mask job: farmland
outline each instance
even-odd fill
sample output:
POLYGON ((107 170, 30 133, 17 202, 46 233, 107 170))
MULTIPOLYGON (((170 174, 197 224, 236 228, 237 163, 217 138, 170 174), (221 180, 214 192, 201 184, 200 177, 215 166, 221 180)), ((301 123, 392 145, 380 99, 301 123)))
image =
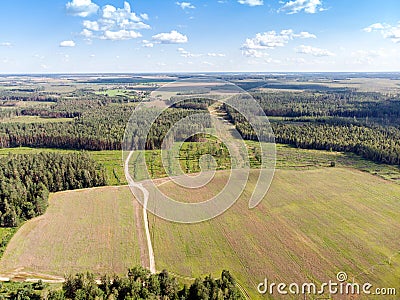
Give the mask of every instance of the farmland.
MULTIPOLYGON (((90 271, 98 277, 102 274, 125 274, 127 268, 137 265, 148 266, 150 260, 144 234, 145 228, 140 207, 127 187, 122 158, 121 143, 127 122, 140 101, 144 101, 143 118, 134 118, 132 141, 142 145, 133 155, 129 165, 135 182, 153 178, 165 193, 182 202, 202 202, 217 194, 227 181, 227 173, 232 163, 226 146, 206 115, 202 117, 204 126, 195 130, 206 132, 188 137, 175 130, 174 141, 168 139, 168 145, 175 149, 180 146, 173 156, 161 146, 166 133, 179 119, 198 114, 211 114, 226 126, 225 139, 238 138, 228 133, 236 127, 247 147, 251 171, 250 181, 240 199, 232 208, 218 218, 198 224, 184 225, 168 222, 149 214, 150 235, 154 250, 157 271, 168 269, 184 283, 193 283, 193 278, 210 274, 214 277, 220 276, 222 270, 228 269, 254 300, 258 298, 256 287, 265 277, 274 282, 323 282, 334 279, 339 270, 360 282, 368 281, 380 287, 396 286, 400 276, 399 238, 400 216, 400 175, 398 147, 400 105, 397 99, 396 80, 383 79, 366 88, 374 80, 363 78, 322 79, 303 77, 272 79, 257 77, 239 80, 237 75, 222 75, 249 91, 266 114, 276 135, 276 174, 269 192, 257 208, 249 210, 247 205, 260 163, 260 146, 251 128, 233 109, 206 99, 206 93, 196 85, 178 95, 195 97, 181 103, 173 103, 174 91, 157 92, 151 96, 150 91, 156 89, 163 81, 145 82, 130 76, 103 77, 76 75, 67 80, 63 78, 41 79, 25 85, 23 79, 14 86, 5 85, 0 91, 0 146, 0 158, 12 160, 9 154, 34 156, 42 152, 54 152, 58 154, 85 153, 105 170, 107 187, 51 194, 47 213, 28 221, 22 214, 16 228, 1 228, 0 235, 4 254, 0 262, 0 275, 17 279, 36 278, 61 280, 61 275, 90 271), (175 176, 179 167, 184 173, 200 173, 200 157, 210 153, 215 160, 216 176, 206 187, 188 191, 173 185, 167 177, 167 171, 175 176), (146 135, 144 131, 148 117, 169 105, 146 135), (168 162, 164 167, 161 152, 168 162), (146 165, 140 159, 145 157, 146 165)), ((9 195, 3 195, 5 208, 19 203, 12 187, 7 187, 9 195)), ((30 194, 37 176, 27 182, 22 175, 20 182, 30 194)), ((3 176, 11 177, 19 175, 9 162, 3 176)), ((211 86, 210 90, 222 94, 229 89, 229 85, 211 86)), ((67 168, 51 172, 65 176, 67 168)), ((177 83, 186 88, 188 83, 177 83)))
MULTIPOLYGON (((313 169, 308 170, 278 170, 269 192, 260 205, 251 211, 247 207, 247 201, 251 191, 249 187, 232 208, 216 219, 198 224, 186 225, 167 222, 150 215, 150 230, 156 257, 157 270, 167 269, 178 276, 191 278, 210 273, 217 277, 223 269, 229 269, 250 294, 252 299, 257 299, 256 285, 267 276, 270 281, 297 282, 310 281, 321 282, 335 278, 337 272, 343 271, 360 282, 367 281, 380 286, 395 286, 400 274, 400 257, 394 256, 388 265, 389 258, 399 252, 400 186, 359 171, 343 168, 313 169), (372 272, 371 266, 383 263, 372 272)), ((1 274, 9 276, 56 278, 67 273, 90 270, 97 274, 108 273, 124 273, 127 267, 140 263, 140 255, 134 219, 133 197, 127 187, 107 187, 94 189, 59 193, 51 195, 50 206, 45 215, 25 223, 12 239, 0 263, 1 274)), ((161 185, 162 191, 182 201, 203 201, 219 190, 226 180, 226 171, 220 171, 209 186, 190 194, 168 182, 161 185)), ((248 187, 253 185, 257 170, 252 171, 248 187)))
MULTIPOLYGON (((198 224, 185 225, 168 222, 152 216, 150 220, 157 269, 167 268, 184 277, 196 277, 209 272, 216 276, 223 268, 229 268, 234 275, 246 288, 253 300, 257 298, 256 285, 266 277, 273 282, 324 282, 335 277, 340 270, 346 272, 350 279, 354 277, 359 282, 367 281, 380 286, 396 286, 400 277, 400 257, 395 256, 388 265, 389 257, 398 253, 399 248, 400 210, 400 186, 385 181, 364 173, 349 169, 330 168, 304 171, 278 170, 268 194, 256 209, 251 210, 247 208, 247 200, 252 190, 247 189, 239 201, 221 217, 198 224), (383 263, 373 271, 372 265, 383 263)), ((216 180, 206 188, 190 194, 168 182, 160 187, 162 191, 182 201, 203 201, 209 198, 210 192, 219 190, 225 176, 223 172, 218 174, 216 180)), ((254 184, 254 172, 249 184, 254 184)))
POLYGON ((128 267, 140 264, 140 256, 137 238, 132 197, 128 188, 110 187, 58 193, 51 195, 49 207, 45 215, 26 222, 14 236, 7 248, 0 263, 0 269, 3 276, 41 277, 40 273, 61 276, 80 271, 91 271, 98 274, 109 273, 125 273, 128 267))

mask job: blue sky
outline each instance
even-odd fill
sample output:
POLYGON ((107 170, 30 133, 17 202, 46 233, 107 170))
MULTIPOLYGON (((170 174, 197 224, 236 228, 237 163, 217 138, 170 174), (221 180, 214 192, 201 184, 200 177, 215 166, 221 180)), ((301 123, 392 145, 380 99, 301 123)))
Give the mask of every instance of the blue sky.
POLYGON ((130 1, 102 0, 55 0, 49 1, 3 0, 0 15, 0 73, 126 72, 239 72, 342 71, 400 71, 400 1, 396 0, 186 0, 181 1, 161 0, 134 0, 130 1))

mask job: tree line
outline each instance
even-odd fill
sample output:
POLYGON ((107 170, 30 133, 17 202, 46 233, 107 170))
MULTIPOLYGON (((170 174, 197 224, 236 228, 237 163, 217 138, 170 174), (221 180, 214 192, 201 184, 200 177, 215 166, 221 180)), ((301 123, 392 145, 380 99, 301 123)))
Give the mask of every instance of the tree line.
POLYGON ((176 277, 172 276, 165 270, 157 274, 152 274, 147 270, 141 267, 135 267, 128 270, 126 276, 111 276, 106 275, 101 278, 100 283, 96 282, 94 274, 90 273, 79 273, 73 276, 67 276, 63 284, 61 289, 51 289, 47 293, 43 291, 48 286, 41 282, 30 284, 26 283, 17 285, 9 290, 5 289, 0 296, 5 296, 9 299, 14 300, 20 299, 33 300, 45 299, 50 300, 63 300, 69 299, 73 300, 108 299, 122 300, 131 299, 153 299, 176 300, 239 300, 244 299, 241 293, 237 287, 236 282, 232 275, 226 270, 222 271, 220 278, 215 279, 210 275, 202 279, 198 278, 190 285, 180 285, 176 277))
POLYGON ((106 185, 106 174, 104 168, 97 163, 86 153, 72 153, 68 154, 52 153, 39 153, 35 154, 11 154, 0 159, 0 226, 5 227, 17 227, 21 222, 43 214, 47 208, 49 192, 54 192, 106 185))

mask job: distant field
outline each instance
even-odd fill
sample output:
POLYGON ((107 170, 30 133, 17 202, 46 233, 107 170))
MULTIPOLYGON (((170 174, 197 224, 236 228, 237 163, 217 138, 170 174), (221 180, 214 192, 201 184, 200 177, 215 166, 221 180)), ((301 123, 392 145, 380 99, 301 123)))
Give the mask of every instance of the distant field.
POLYGON ((98 274, 107 273, 125 274, 127 268, 140 264, 140 257, 136 234, 131 192, 128 188, 110 187, 58 193, 51 196, 50 205, 45 215, 27 222, 18 231, 11 240, 0 262, 0 271, 2 275, 11 277, 18 275, 36 276, 33 274, 45 274, 61 276, 65 274, 89 270, 98 274))
POLYGON ((45 118, 37 116, 18 116, 11 118, 0 121, 0 122, 5 123, 27 123, 25 124, 32 123, 54 123, 65 122, 69 122, 73 120, 73 118, 45 118))
MULTIPOLYGON (((272 184, 270 191, 260 205, 251 211, 247 207, 247 202, 251 189, 247 190, 237 204, 220 217, 210 221, 192 225, 175 224, 150 216, 150 222, 157 269, 166 268, 184 277, 197 277, 203 274, 218 275, 222 269, 229 269, 250 294, 252 299, 260 298, 256 291, 256 285, 266 277, 272 282, 302 282, 335 280, 338 271, 346 271, 351 281, 353 276, 357 282, 367 281, 382 287, 397 287, 400 279, 400 256, 394 256, 388 265, 389 257, 400 252, 400 186, 359 171, 339 168, 326 168, 303 171, 278 170, 272 184), (371 267, 381 262, 382 266, 371 267)), ((224 178, 224 173, 218 173, 216 181, 210 187, 188 193, 170 183, 160 186, 164 192, 171 193, 182 201, 204 201, 212 191, 217 191, 224 178)), ((250 185, 254 183, 255 176, 251 176, 250 185)))
POLYGON ((319 79, 300 81, 302 80, 269 80, 264 82, 265 85, 257 89, 264 92, 273 91, 288 91, 299 92, 312 89, 319 90, 332 90, 339 89, 337 90, 350 89, 362 92, 379 92, 388 93, 392 92, 397 93, 400 82, 400 80, 396 80, 387 78, 352 78, 348 79, 341 79, 337 80, 329 79, 319 79))

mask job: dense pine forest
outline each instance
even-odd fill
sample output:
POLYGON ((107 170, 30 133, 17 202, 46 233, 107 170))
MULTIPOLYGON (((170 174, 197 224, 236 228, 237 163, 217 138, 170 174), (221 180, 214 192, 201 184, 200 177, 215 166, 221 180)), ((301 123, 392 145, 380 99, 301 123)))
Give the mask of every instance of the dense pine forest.
POLYGON ((22 155, 9 155, 0 159, 0 225, 3 227, 17 227, 21 222, 43 214, 47 208, 49 192, 54 192, 106 185, 106 176, 103 168, 99 165, 86 153, 70 154, 48 153, 38 153, 40 154, 22 155))
MULTIPOLYGON (((273 117, 269 119, 277 143, 289 144, 302 148, 351 152, 376 162, 398 165, 400 164, 400 100, 392 96, 388 97, 377 93, 312 93, 308 92, 302 93, 261 93, 254 95, 267 115, 273 117)), ((257 138, 253 129, 245 119, 234 109, 228 105, 223 105, 229 119, 245 139, 256 140, 257 138)), ((270 131, 264 129, 259 137, 263 140, 270 140, 270 131)), ((238 102, 234 105, 244 105, 238 102)))

